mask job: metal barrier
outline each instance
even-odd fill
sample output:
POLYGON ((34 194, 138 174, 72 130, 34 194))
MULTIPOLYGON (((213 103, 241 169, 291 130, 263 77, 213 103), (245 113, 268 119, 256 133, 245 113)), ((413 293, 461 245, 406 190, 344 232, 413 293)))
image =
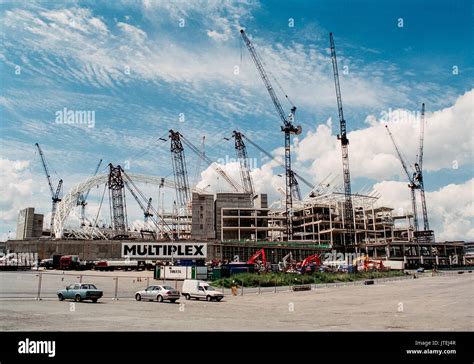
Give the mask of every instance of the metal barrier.
MULTIPOLYGON (((0 273, 0 299, 36 299, 36 300, 57 298, 57 291, 73 283, 88 283, 95 284, 97 288, 103 291, 103 297, 115 300, 124 299, 134 299, 134 293, 153 284, 161 284, 171 286, 181 291, 182 281, 158 281, 150 277, 113 274, 89 274, 85 272, 68 272, 34 271, 10 271, 0 273)), ((311 290, 349 286, 363 285, 365 280, 346 282, 311 284, 299 284, 279 286, 276 280, 272 286, 262 287, 260 281, 258 287, 244 287, 243 282, 235 280, 238 287, 237 295, 243 296, 247 294, 259 294, 302 291, 304 287, 310 286, 311 290)), ((395 281, 417 278, 424 278, 436 276, 453 277, 458 276, 457 272, 438 272, 432 274, 431 272, 417 273, 402 276, 373 279, 375 285, 395 281)), ((224 295, 232 296, 232 289, 222 287, 221 290, 224 295)))
POLYGON ((20 298, 23 299, 36 299, 36 300, 57 298, 57 291, 65 288, 69 285, 75 283, 90 283, 96 285, 97 288, 103 291, 103 298, 111 298, 115 300, 123 298, 128 298, 133 299, 136 291, 143 289, 152 284, 164 284, 173 286, 175 283, 164 281, 157 281, 150 277, 123 275, 104 275, 90 274, 79 272, 68 273, 35 271, 28 272, 3 272, 0 275, 0 299, 20 298))

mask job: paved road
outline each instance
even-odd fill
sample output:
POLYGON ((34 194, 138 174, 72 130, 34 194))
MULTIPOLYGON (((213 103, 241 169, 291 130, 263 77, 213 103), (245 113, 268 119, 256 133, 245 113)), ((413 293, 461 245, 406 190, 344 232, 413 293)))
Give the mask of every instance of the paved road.
POLYGON ((263 330, 464 330, 474 331, 474 309, 472 305, 474 297, 474 274, 459 274, 448 274, 420 279, 396 281, 367 286, 360 285, 330 288, 319 288, 313 291, 252 294, 234 297, 229 295, 220 303, 200 301, 186 301, 182 299, 177 303, 137 302, 131 299, 104 299, 97 304, 87 303, 60 302, 52 298, 40 301, 0 299, 0 330, 75 330, 125 331, 144 330, 162 331, 171 330, 189 331, 198 330, 236 330, 240 331, 263 330))

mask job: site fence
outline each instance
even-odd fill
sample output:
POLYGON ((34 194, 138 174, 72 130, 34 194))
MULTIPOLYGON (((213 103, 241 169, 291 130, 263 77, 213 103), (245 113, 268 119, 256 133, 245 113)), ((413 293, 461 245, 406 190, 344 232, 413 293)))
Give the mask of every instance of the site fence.
POLYGON ((107 275, 87 274, 87 272, 78 272, 65 274, 58 272, 44 272, 40 271, 18 272, 9 272, 0 273, 0 299, 38 299, 36 300, 56 298, 58 290, 66 289, 66 286, 75 283, 87 283, 94 284, 98 289, 103 291, 103 298, 120 299, 130 298, 133 299, 135 292, 145 288, 150 285, 157 284, 169 285, 174 288, 180 289, 181 282, 175 281, 170 281, 156 280, 152 277, 148 277, 127 275, 107 275))
MULTIPOLYGON (((156 280, 152 277, 143 277, 143 275, 93 274, 86 272, 70 272, 66 274, 58 272, 42 271, 21 271, 17 272, 1 272, 0 277, 0 299, 52 299, 57 298, 57 291, 65 288, 70 284, 79 282, 96 284, 97 288, 103 291, 103 299, 134 299, 135 292, 143 289, 150 285, 157 284, 168 285, 180 291, 182 286, 182 281, 170 281, 156 280)), ((366 284, 367 280, 347 282, 311 284, 300 284, 280 286, 276 284, 272 286, 245 287, 236 277, 234 288, 216 288, 226 295, 239 296, 253 294, 263 294, 309 290, 317 290, 325 288, 331 288, 362 285, 366 284)), ((374 284, 379 284, 416 278, 432 277, 432 272, 412 275, 371 279, 374 284)), ((452 276, 459 274, 454 272, 439 272, 434 275, 452 276)))

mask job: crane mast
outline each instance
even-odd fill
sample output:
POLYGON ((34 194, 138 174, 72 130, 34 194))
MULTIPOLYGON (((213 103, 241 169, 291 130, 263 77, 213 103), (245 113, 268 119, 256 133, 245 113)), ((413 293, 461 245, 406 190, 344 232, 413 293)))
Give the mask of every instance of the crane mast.
POLYGON ((152 202, 152 198, 150 197, 148 201, 148 203, 145 211, 144 212, 144 222, 147 223, 148 223, 149 218, 153 216, 153 213, 151 212, 152 202))
POLYGON ((296 199, 297 201, 301 201, 302 199, 301 190, 300 192, 299 184, 296 178, 296 173, 292 170, 290 170, 291 185, 291 189, 292 199, 296 199))
POLYGON ((243 140, 243 135, 239 132, 234 130, 232 135, 235 140, 235 147, 240 165, 241 178, 244 190, 246 193, 250 194, 251 198, 253 198, 255 194, 253 183, 250 172, 250 169, 246 147, 246 146, 243 140))
POLYGON ((284 132, 285 138, 285 165, 286 199, 286 215, 287 239, 291 240, 293 236, 292 218, 293 196, 293 184, 295 180, 291 167, 291 134, 301 134, 301 126, 296 127, 292 124, 296 110, 295 105, 291 109, 290 117, 287 117, 279 100, 260 59, 253 45, 242 28, 240 32, 243 39, 258 71, 272 100, 274 106, 283 124, 280 131, 284 132))
POLYGON ((430 231, 429 224, 428 215, 427 211, 425 194, 423 176, 423 171, 422 167, 423 163, 424 134, 425 114, 425 105, 423 102, 422 107, 420 123, 420 132, 419 147, 418 160, 415 164, 416 176, 416 180, 419 186, 420 193, 421 197, 422 211, 423 215, 424 231, 430 231))
POLYGON ((410 189, 411 195, 412 213, 413 211, 414 231, 415 239, 416 241, 416 236, 419 230, 419 226, 417 213, 417 209, 416 196, 415 191, 418 187, 415 180, 416 173, 410 174, 406 162, 399 149, 395 140, 395 139, 387 125, 386 124, 386 129, 391 139, 398 156, 403 168, 409 182, 408 186, 410 189))
POLYGON ((128 226, 126 210, 125 185, 122 174, 123 171, 121 166, 115 166, 110 163, 109 168, 108 182, 110 207, 111 207, 111 217, 113 224, 113 228, 117 238, 125 238, 128 234, 128 226))
POLYGON ((45 172, 52 199, 52 209, 50 227, 50 235, 52 238, 53 230, 53 225, 57 207, 57 203, 61 201, 59 197, 62 187, 63 181, 61 178, 59 181, 56 190, 54 190, 50 175, 44 154, 38 143, 35 143, 36 148, 37 147, 41 160, 44 171, 45 172))
POLYGON ((179 206, 185 206, 190 200, 190 191, 187 171, 184 150, 181 140, 181 134, 170 129, 171 151, 171 156, 174 175, 177 198, 179 206))
POLYGON ((346 230, 350 233, 348 235, 349 241, 345 245, 352 243, 353 210, 351 189, 351 185, 348 150, 349 141, 346 134, 346 122, 344 118, 342 100, 340 88, 338 69, 337 62, 334 39, 332 33, 330 33, 330 41, 331 55, 335 85, 337 100, 338 112, 340 124, 340 133, 337 137, 341 142, 342 158, 343 168, 344 190, 345 197, 344 216, 346 230))

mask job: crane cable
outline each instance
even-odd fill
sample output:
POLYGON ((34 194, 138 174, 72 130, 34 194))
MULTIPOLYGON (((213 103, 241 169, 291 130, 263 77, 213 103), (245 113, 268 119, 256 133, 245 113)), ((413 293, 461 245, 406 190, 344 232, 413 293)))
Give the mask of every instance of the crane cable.
MULTIPOLYGON (((277 78, 276 78, 270 70, 272 68, 269 68, 263 59, 257 54, 256 56, 257 56, 259 60, 263 65, 267 74, 271 77, 276 84, 282 94, 288 102, 291 108, 295 107, 294 103, 292 101, 287 94, 283 89, 277 78)), ((244 41, 240 36, 241 61, 242 64, 242 44, 244 41)))
POLYGON ((97 223, 98 219, 101 209, 105 194, 106 188, 108 184, 109 183, 105 183, 104 185, 104 189, 101 200, 99 206, 99 208, 97 212, 96 217, 94 221, 93 227, 97 226, 97 223))

